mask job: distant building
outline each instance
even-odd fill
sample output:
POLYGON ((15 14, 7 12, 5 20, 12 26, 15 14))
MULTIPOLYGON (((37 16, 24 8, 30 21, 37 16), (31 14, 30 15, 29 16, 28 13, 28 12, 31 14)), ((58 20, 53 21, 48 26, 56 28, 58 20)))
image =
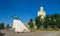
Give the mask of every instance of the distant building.
MULTIPOLYGON (((43 7, 40 7, 40 10, 38 12, 38 16, 41 16, 42 21, 46 16, 46 12, 45 12, 43 7)), ((33 21, 33 24, 34 28, 37 28, 36 24, 35 26, 35 21, 33 21)))
POLYGON ((40 7, 40 10, 38 12, 38 16, 41 16, 42 21, 46 16, 46 12, 45 12, 43 7, 40 7))

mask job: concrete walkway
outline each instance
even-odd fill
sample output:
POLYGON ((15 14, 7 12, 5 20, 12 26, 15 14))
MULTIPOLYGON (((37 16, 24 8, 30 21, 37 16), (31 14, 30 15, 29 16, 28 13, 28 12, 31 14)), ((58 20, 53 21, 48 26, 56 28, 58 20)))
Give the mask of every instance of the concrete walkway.
POLYGON ((11 31, 2 30, 2 33, 5 33, 4 36, 60 36, 60 31, 44 31, 34 32, 30 32, 22 33, 18 33, 11 31))

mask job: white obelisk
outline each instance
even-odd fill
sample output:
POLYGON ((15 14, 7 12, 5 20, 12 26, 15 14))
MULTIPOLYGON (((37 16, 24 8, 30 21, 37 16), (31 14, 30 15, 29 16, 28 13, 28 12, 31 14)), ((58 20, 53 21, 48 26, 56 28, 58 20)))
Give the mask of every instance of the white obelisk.
POLYGON ((30 30, 18 19, 14 19, 13 22, 13 27, 16 33, 17 32, 29 32, 30 30))

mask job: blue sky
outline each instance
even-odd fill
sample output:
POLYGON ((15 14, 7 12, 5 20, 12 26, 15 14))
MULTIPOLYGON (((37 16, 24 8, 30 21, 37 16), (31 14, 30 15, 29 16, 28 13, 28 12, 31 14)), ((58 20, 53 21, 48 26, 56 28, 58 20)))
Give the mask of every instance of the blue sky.
POLYGON ((60 0, 0 0, 0 22, 3 22, 7 24, 10 23, 8 24, 12 24, 11 16, 15 14, 17 16, 19 16, 23 23, 24 22, 28 22, 30 18, 35 19, 35 17, 36 17, 39 10, 41 6, 43 6, 46 13, 46 14, 50 14, 48 15, 56 13, 60 14, 60 0))

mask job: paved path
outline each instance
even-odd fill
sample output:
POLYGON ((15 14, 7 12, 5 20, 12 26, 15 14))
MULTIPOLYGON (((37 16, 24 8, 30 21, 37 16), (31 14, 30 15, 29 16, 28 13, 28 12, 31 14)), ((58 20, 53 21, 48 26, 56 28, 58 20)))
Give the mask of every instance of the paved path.
POLYGON ((3 36, 60 36, 60 31, 45 31, 33 32, 22 33, 18 33, 10 31, 3 31, 1 32, 6 34, 3 36))

